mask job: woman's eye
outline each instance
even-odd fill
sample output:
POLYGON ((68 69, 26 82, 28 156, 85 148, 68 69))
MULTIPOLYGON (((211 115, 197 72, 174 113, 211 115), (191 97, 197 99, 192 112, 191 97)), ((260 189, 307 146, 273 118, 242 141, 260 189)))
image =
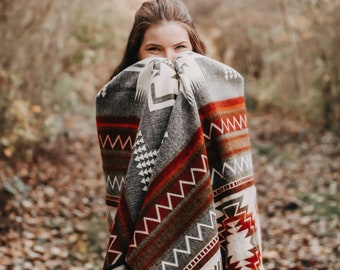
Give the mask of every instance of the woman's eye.
POLYGON ((178 49, 185 49, 187 47, 184 45, 179 45, 175 48, 178 49))
POLYGON ((151 47, 147 49, 149 50, 147 51, 157 51, 161 50, 157 47, 151 47))

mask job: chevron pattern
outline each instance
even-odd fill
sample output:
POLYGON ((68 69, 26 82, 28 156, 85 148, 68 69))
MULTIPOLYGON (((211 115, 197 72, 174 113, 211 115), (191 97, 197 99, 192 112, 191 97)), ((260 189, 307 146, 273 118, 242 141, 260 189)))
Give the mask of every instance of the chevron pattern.
POLYGON ((157 60, 151 60, 140 73, 137 82, 135 99, 139 101, 147 100, 150 111, 160 110, 167 107, 172 107, 175 103, 176 96, 178 95, 178 83, 176 73, 173 68, 173 63, 166 59, 162 59, 161 61, 157 60))
POLYGON ((214 179, 217 178, 221 179, 225 178, 226 175, 236 175, 238 174, 243 175, 244 172, 248 172, 253 170, 252 158, 251 153, 245 153, 247 154, 241 156, 235 157, 230 160, 223 163, 222 172, 214 168, 212 168, 211 173, 212 182, 214 183, 214 179))
POLYGON ((118 189, 118 191, 121 191, 122 189, 122 187, 125 182, 125 178, 126 177, 122 176, 119 181, 119 177, 115 176, 108 175, 106 178, 106 185, 107 189, 112 190, 118 189))
POLYGON ((110 234, 110 236, 109 243, 110 243, 108 248, 107 251, 110 255, 111 256, 113 256, 112 264, 114 264, 121 258, 122 254, 122 252, 118 251, 113 247, 118 237, 115 235, 110 234))
POLYGON ((213 121, 210 125, 210 128, 207 134, 204 134, 204 137, 209 140, 211 140, 213 136, 212 135, 214 131, 216 131, 220 134, 224 134, 242 130, 248 127, 247 122, 247 118, 246 113, 243 113, 243 114, 235 116, 235 115, 230 116, 225 118, 225 119, 221 118, 217 120, 219 120, 218 122, 220 123, 213 123, 213 121))
POLYGON ((145 236, 149 235, 152 230, 150 229, 149 222, 153 228, 155 223, 160 224, 166 215, 163 213, 168 213, 174 210, 175 207, 185 198, 187 194, 189 189, 184 187, 185 185, 194 186, 196 185, 196 180, 195 173, 208 173, 207 157, 201 154, 202 168, 190 168, 191 174, 191 180, 188 181, 184 180, 178 180, 179 187, 177 190, 181 191, 178 194, 169 192, 166 193, 166 197, 167 199, 166 204, 160 205, 162 204, 155 204, 155 209, 156 217, 143 217, 143 224, 144 226, 140 229, 135 231, 133 235, 133 240, 131 244, 130 243, 130 248, 136 248, 139 243, 138 239, 142 239, 145 237, 139 237, 140 235, 145 236))
POLYGON ((142 177, 141 183, 144 185, 143 191, 147 191, 151 177, 152 172, 155 164, 155 161, 158 155, 158 150, 155 149, 150 151, 147 151, 146 146, 144 142, 143 136, 141 131, 138 131, 135 143, 134 149, 135 149, 133 153, 135 155, 134 159, 137 163, 137 168, 140 170, 138 175, 142 177))
POLYGON ((109 135, 107 134, 103 140, 103 138, 101 134, 98 135, 100 145, 102 149, 107 149, 105 148, 114 149, 116 148, 124 150, 127 149, 132 149, 133 145, 133 141, 131 137, 130 136, 124 140, 120 135, 117 135, 117 136, 113 138, 109 135))
POLYGON ((214 230, 215 226, 215 221, 216 215, 213 211, 209 211, 210 220, 210 224, 206 224, 198 223, 196 225, 198 230, 190 233, 194 234, 195 232, 196 236, 190 235, 186 235, 184 236, 185 240, 185 249, 174 248, 173 251, 173 262, 168 262, 162 261, 162 270, 166 270, 166 266, 180 267, 179 266, 179 262, 178 255, 181 254, 191 254, 192 250, 190 244, 191 241, 198 241, 202 242, 204 240, 202 232, 202 228, 207 228, 211 230, 214 230))

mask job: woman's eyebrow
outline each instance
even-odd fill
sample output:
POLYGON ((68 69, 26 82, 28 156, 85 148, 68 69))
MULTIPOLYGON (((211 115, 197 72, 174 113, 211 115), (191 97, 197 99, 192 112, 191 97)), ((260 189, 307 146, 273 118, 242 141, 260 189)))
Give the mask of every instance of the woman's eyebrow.
POLYGON ((182 41, 180 42, 179 42, 173 45, 174 46, 176 46, 184 44, 189 44, 189 42, 187 41, 182 41))
POLYGON ((161 46, 159 44, 155 43, 151 43, 153 42, 149 43, 146 43, 145 46, 161 46))
POLYGON ((184 41, 179 42, 176 44, 174 45, 177 45, 185 43, 189 43, 189 42, 184 40, 184 41))

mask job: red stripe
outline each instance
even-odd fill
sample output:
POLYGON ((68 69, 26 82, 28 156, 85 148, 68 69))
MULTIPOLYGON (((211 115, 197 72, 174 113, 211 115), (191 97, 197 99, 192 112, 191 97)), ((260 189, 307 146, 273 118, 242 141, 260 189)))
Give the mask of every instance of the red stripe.
POLYGON ((128 128, 137 129, 139 125, 137 124, 131 124, 115 123, 97 123, 97 127, 100 128, 105 127, 109 127, 124 128, 128 128))
POLYGON ((132 128, 136 129, 138 128, 140 119, 137 117, 127 117, 109 116, 97 116, 96 119, 96 123, 98 128, 103 127, 113 127, 132 128))
POLYGON ((107 206, 118 207, 120 196, 116 196, 108 194, 106 194, 105 199, 105 201, 107 206))
POLYGON ((248 188, 255 185, 254 178, 254 176, 252 175, 241 179, 239 179, 223 186, 213 191, 214 193, 215 202, 216 201, 218 201, 232 194, 236 194, 236 193, 246 189, 247 188, 248 188))
POLYGON ((211 111, 216 111, 216 108, 224 109, 226 108, 230 108, 231 106, 240 105, 244 104, 245 101, 244 96, 239 96, 241 97, 231 98, 233 99, 228 99, 216 102, 212 102, 204 106, 199 109, 200 114, 205 114, 210 112, 211 111))
POLYGON ((124 116, 113 116, 105 115, 103 116, 96 116, 96 121, 99 122, 113 122, 128 123, 139 122, 139 117, 135 116, 128 116, 130 117, 124 116))
POLYGON ((115 219, 116 222, 114 227, 117 234, 122 240, 116 242, 122 242, 124 243, 124 247, 119 250, 124 251, 126 251, 128 247, 130 240, 132 236, 131 234, 133 231, 133 222, 129 212, 127 203, 125 199, 124 192, 125 191, 123 191, 120 198, 119 204, 116 215, 118 218, 115 219))

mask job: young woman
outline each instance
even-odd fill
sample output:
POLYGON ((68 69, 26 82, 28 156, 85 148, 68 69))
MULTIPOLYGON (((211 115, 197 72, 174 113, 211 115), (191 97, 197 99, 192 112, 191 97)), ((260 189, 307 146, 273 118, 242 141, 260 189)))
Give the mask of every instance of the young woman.
POLYGON ((181 0, 150 0, 142 4, 136 15, 123 58, 109 81, 97 95, 97 126, 107 190, 108 217, 110 236, 104 265, 105 269, 262 269, 260 228, 256 204, 256 197, 243 91, 243 78, 237 71, 204 55, 206 50, 196 31, 186 7, 181 0))
MULTIPOLYGON (((177 25, 174 27, 181 30, 178 31, 185 31, 186 38, 188 38, 190 42, 190 48, 186 49, 202 54, 206 54, 206 48, 199 36, 192 21, 192 19, 184 3, 180 0, 173 0, 169 1, 148 1, 143 3, 135 15, 135 20, 127 42, 126 49, 122 60, 113 73, 111 78, 116 75, 124 69, 147 56, 156 55, 156 54, 145 55, 140 52, 146 49, 142 47, 142 41, 145 46, 147 36, 145 32, 150 32, 157 27, 159 35, 155 38, 167 39, 171 38, 176 41, 176 36, 177 32, 171 33, 162 33, 161 25, 168 25, 166 24, 177 25)), ((175 51, 179 52, 185 50, 183 48, 175 51)), ((164 56, 166 55, 158 54, 158 56, 164 56)), ((172 28, 169 25, 168 28, 172 28)), ((182 38, 178 38, 179 41, 182 38)))

